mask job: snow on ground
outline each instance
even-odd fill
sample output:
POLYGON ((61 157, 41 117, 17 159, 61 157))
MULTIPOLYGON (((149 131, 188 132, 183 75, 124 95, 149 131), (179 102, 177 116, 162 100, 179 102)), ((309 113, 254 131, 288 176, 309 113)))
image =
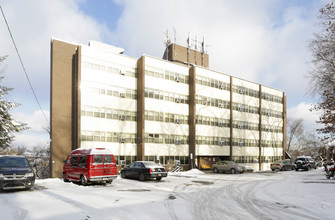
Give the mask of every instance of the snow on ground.
POLYGON ((85 187, 74 183, 65 183, 60 179, 36 180, 36 189, 31 191, 8 191, 0 192, 0 219, 12 219, 16 220, 23 219, 68 219, 81 220, 118 219, 122 220, 133 219, 237 219, 335 219, 334 214, 335 206, 334 202, 335 188, 335 180, 327 180, 322 168, 306 172, 302 171, 270 172, 259 172, 231 175, 233 174, 217 174, 210 172, 202 172, 195 169, 187 172, 171 173, 160 181, 151 180, 143 182, 136 180, 119 178, 109 185, 96 184, 85 187))

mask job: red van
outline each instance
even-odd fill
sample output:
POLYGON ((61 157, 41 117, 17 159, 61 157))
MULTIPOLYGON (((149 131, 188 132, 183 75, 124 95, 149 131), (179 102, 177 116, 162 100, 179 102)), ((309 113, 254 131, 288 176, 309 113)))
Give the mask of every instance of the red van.
POLYGON ((105 148, 96 148, 90 149, 78 148, 70 153, 67 158, 64 162, 63 169, 63 178, 64 182, 73 181, 81 182, 82 185, 86 185, 90 182, 103 182, 110 183, 117 178, 117 168, 114 157, 110 150, 105 148))

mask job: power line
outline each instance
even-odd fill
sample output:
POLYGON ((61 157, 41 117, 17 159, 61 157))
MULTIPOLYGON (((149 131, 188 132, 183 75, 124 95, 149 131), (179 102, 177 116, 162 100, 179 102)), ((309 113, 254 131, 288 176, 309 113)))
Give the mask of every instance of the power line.
POLYGON ((11 38, 16 51, 20 61, 22 67, 25 74, 25 75, 30 87, 36 101, 45 119, 48 123, 49 125, 49 121, 46 116, 40 104, 35 92, 31 83, 28 75, 22 60, 19 52, 14 39, 12 34, 8 23, 2 8, 0 4, 0 8, 4 19, 9 32, 11 38))

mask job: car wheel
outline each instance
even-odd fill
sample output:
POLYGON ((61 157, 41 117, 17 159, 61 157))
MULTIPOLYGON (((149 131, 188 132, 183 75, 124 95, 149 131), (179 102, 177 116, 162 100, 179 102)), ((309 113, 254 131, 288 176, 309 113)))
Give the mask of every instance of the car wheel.
POLYGON ((64 182, 68 182, 70 181, 66 178, 66 174, 64 173, 63 173, 63 180, 64 182))
POLYGON ((295 171, 298 171, 300 169, 296 168, 295 171))
POLYGON ((126 178, 125 172, 123 171, 121 171, 121 178, 126 178))
POLYGON ((159 181, 163 178, 161 177, 156 177, 156 180, 159 181))
POLYGON ((273 171, 275 171, 275 169, 270 169, 273 171))
POLYGON ((218 169, 216 168, 214 168, 214 172, 217 173, 218 173, 218 169))
POLYGON ((140 173, 139 176, 139 180, 141 181, 145 181, 145 175, 142 173, 140 173))
POLYGON ((283 167, 282 166, 281 171, 285 171, 285 167, 283 167))
POLYGON ((87 184, 87 180, 83 174, 80 179, 81 185, 86 186, 87 184))
POLYGON ((113 181, 114 180, 110 180, 106 181, 107 184, 111 184, 113 181))
POLYGON ((235 174, 236 172, 236 171, 233 167, 230 171, 231 174, 235 174))

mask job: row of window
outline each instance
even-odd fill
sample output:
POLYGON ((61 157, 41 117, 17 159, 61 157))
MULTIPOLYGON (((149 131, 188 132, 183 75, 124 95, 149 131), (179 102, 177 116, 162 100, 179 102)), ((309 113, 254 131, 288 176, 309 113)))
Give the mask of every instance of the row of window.
MULTIPOLYGON (((214 88, 222 89, 225 90, 230 91, 230 83, 228 83, 214 79, 202 76, 196 76, 196 84, 198 84, 214 88)), ((233 85, 232 91, 243 95, 247 95, 252 97, 259 98, 259 96, 260 98, 259 91, 244 87, 243 86, 233 85)), ((278 96, 273 95, 266 93, 262 93, 262 99, 282 104, 283 102, 283 98, 278 96)))
POLYGON ((107 108, 102 108, 91 106, 83 105, 81 108, 81 115, 84 116, 102 118, 113 119, 117 120, 126 121, 136 121, 137 119, 137 113, 134 111, 130 111, 117 109, 107 108))
MULTIPOLYGON (((173 164, 176 162, 174 161, 179 161, 181 165, 188 165, 189 163, 189 157, 187 156, 159 156, 159 163, 161 163, 163 165, 168 165, 173 164)), ((137 161, 137 156, 130 156, 118 155, 114 155, 115 160, 117 165, 129 165, 133 162, 137 161)), ((144 161, 151 161, 156 162, 157 158, 157 156, 151 155, 147 155, 149 156, 144 156, 144 161)))
POLYGON ((233 85, 232 91, 239 94, 243 95, 247 95, 252 97, 259 98, 259 91, 244 87, 243 86, 233 85))
MULTIPOLYGON (((88 106, 84 105, 81 110, 82 117, 83 116, 112 119, 124 121, 136 121, 136 112, 116 109, 106 108, 100 108, 92 106, 88 106)), ((145 120, 163 122, 181 124, 189 124, 188 115, 183 115, 168 113, 157 112, 151 111, 145 111, 145 120)), ((221 119, 212 117, 202 116, 196 116, 196 124, 224 127, 230 127, 230 119, 221 119)), ((233 128, 251 130, 259 130, 259 124, 255 123, 240 121, 233 121, 233 128)), ((262 126, 262 131, 280 133, 283 131, 282 127, 270 126, 262 126)))
POLYGON ((259 129, 259 125, 258 123, 254 123, 242 121, 233 121, 233 128, 241 129, 246 130, 254 130, 258 131, 259 129))
MULTIPOLYGON (((239 163, 259 163, 259 157, 257 156, 233 156, 232 159, 234 162, 239 163)), ((281 156, 261 156, 261 163, 270 163, 275 161, 282 160, 283 157, 281 156)))
MULTIPOLYGON (((136 143, 136 134, 125 133, 111 132, 91 131, 87 131, 83 130, 81 133, 81 140, 84 141, 109 142, 120 143, 136 143)), ((165 134, 145 133, 145 143, 170 144, 183 145, 188 144, 188 136, 184 135, 171 135, 165 134)), ((201 136, 197 136, 195 142, 199 145, 209 145, 230 146, 230 138, 226 137, 215 137, 201 136)), ((247 139, 233 138, 233 146, 259 147, 259 140, 247 139)), ((263 140, 261 143, 262 147, 282 148, 282 141, 267 141, 263 140)))
POLYGON ((230 146, 230 138, 226 137, 216 137, 200 136, 196 136, 195 144, 196 143, 198 145, 211 145, 226 146, 230 146))
MULTIPOLYGON (((259 114, 260 109, 258 108, 260 107, 249 106, 249 105, 237 103, 233 103, 233 110, 241 112, 257 114, 259 114)), ((283 113, 279 111, 272 110, 270 109, 262 108, 262 115, 270 117, 282 118, 283 117, 283 113)))
POLYGON ((207 106, 217 107, 221 108, 230 109, 230 102, 225 100, 218 99, 204 96, 196 95, 195 98, 195 103, 207 106))
POLYGON ((283 102, 283 98, 278 96, 273 95, 266 93, 262 93, 262 99, 269 101, 270 101, 282 104, 283 102))
POLYGON ((188 95, 184 95, 171 92, 163 91, 162 90, 146 88, 145 91, 145 97, 147 98, 151 98, 155 99, 162 100, 179 103, 188 104, 189 102, 189 97, 188 95))
MULTIPOLYGON (((165 92, 161 90, 145 88, 145 97, 174 102, 178 103, 189 104, 189 96, 170 92, 165 92)), ((132 99, 137 99, 136 90, 122 88, 120 87, 114 87, 112 86, 108 89, 104 89, 89 87, 85 88, 87 92, 113 96, 118 97, 132 99)), ((221 108, 230 109, 230 105, 229 101, 228 101, 207 97, 196 95, 195 100, 196 104, 200 104, 208 106, 218 107, 221 108)), ((250 106, 243 104, 237 103, 233 103, 233 110, 255 114, 259 114, 259 107, 250 106)), ((279 118, 283 118, 283 112, 276 111, 269 109, 262 108, 262 115, 279 118)))
MULTIPOLYGON (((149 66, 146 66, 147 70, 145 70, 145 74, 153 77, 165 79, 183 83, 188 84, 189 80, 187 75, 171 71, 169 71, 149 66)), ((114 67, 95 64, 88 62, 83 62, 84 67, 95 70, 104 71, 115 74, 127 76, 135 78, 137 77, 137 72, 136 68, 126 66, 122 66, 114 67)), ((225 90, 230 91, 230 84, 222 81, 201 76, 196 76, 196 83, 202 85, 206 86, 225 90)), ((259 98, 259 91, 251 89, 241 86, 233 85, 233 92, 254 97, 259 98)), ((266 93, 262 93, 261 96, 262 99, 278 103, 283 103, 283 98, 278 96, 273 95, 266 93)))
POLYGON ((213 79, 207 77, 201 76, 196 76, 195 83, 196 81, 196 84, 202 85, 214 88, 216 88, 224 90, 230 91, 230 83, 227 83, 219 80, 213 79))
POLYGON ((261 129, 263 130, 261 131, 276 133, 283 133, 283 128, 278 126, 270 126, 262 125, 261 129))
MULTIPOLYGON (((237 146, 244 147, 244 146, 251 147, 259 147, 259 140, 251 139, 233 138, 233 146, 237 146)), ((272 141, 262 140, 261 143, 261 147, 281 148, 283 147, 283 145, 282 141, 272 141)))
POLYGON ((82 90, 83 92, 99 94, 105 95, 118 97, 122 98, 133 99, 137 100, 137 91, 132 89, 125 88, 114 86, 108 86, 108 88, 106 89, 99 88, 93 87, 83 87, 82 90))
POLYGON ((274 141, 262 140, 261 145, 263 147, 278 148, 282 148, 283 146, 283 142, 281 141, 274 141))
POLYGON ((171 71, 161 69, 150 66, 146 66, 145 75, 146 75, 158 78, 169 80, 182 83, 188 84, 189 82, 189 76, 187 75, 171 71))
POLYGON ((262 115, 271 117, 282 118, 283 116, 283 112, 281 112, 269 109, 262 108, 262 115))
POLYGON ((97 131, 92 131, 82 130, 81 133, 81 140, 84 141, 106 142, 123 143, 131 143, 135 144, 136 142, 136 134, 130 133, 107 132, 97 131))
POLYGON ((229 119, 225 119, 213 117, 202 116, 196 115, 196 124, 203 125, 215 126, 222 127, 230 127, 230 121, 229 119))
POLYGON ((184 115, 168 113, 159 112, 149 111, 145 111, 145 120, 161 122, 173 123, 180 124, 189 124, 189 119, 188 115, 184 115))
POLYGON ((242 112, 255 114, 259 114, 259 107, 251 106, 244 104, 237 103, 233 103, 233 105, 232 109, 236 111, 242 112))
POLYGON ((119 67, 113 66, 108 66, 96 64, 88 62, 83 62, 83 66, 86 68, 95 70, 108 72, 114 74, 120 75, 127 76, 135 78, 137 77, 137 72, 136 68, 131 67, 127 66, 117 65, 119 67))
POLYGON ((185 145, 188 144, 188 136, 184 135, 173 135, 163 134, 149 133, 145 133, 145 142, 148 143, 167 144, 185 145))

